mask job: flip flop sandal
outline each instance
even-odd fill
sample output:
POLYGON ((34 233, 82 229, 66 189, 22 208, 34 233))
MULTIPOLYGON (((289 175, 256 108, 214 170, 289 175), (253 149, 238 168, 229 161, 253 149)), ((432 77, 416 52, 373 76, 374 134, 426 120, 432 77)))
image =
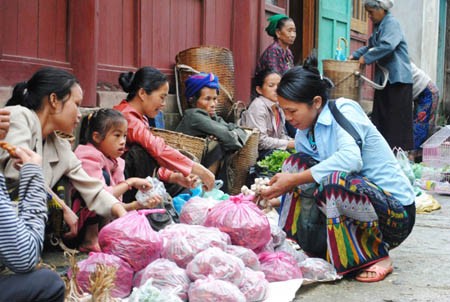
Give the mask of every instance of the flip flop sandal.
POLYGON ((363 272, 371 272, 375 273, 375 276, 371 277, 363 277, 359 275, 354 278, 358 281, 363 282, 377 282, 383 280, 389 274, 393 272, 393 268, 391 265, 389 268, 385 268, 379 265, 375 264, 366 269, 363 269, 363 272))

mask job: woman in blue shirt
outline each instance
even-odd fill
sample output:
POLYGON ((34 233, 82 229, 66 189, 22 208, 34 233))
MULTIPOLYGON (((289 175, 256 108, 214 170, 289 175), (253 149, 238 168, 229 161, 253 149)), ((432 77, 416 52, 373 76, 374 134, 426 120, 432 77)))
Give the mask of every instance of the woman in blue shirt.
POLYGON ((407 44, 399 23, 388 10, 393 6, 393 0, 364 0, 365 7, 369 17, 374 24, 373 33, 369 39, 368 46, 362 47, 353 53, 350 59, 355 59, 359 60, 360 64, 370 64, 377 62, 375 77, 375 81, 379 83, 383 82, 383 73, 377 65, 385 67, 389 72, 387 85, 384 89, 375 91, 372 116, 372 121, 387 141, 391 147, 400 147, 405 150, 414 150, 413 146, 412 87, 413 82, 407 44))
POLYGON ((410 233, 414 224, 415 216, 414 194, 412 186, 401 170, 388 144, 357 103, 347 99, 340 98, 335 103, 340 112, 346 117, 362 139, 362 148, 360 149, 354 138, 337 123, 330 111, 327 96, 328 89, 331 85, 329 80, 322 77, 317 69, 317 58, 308 58, 304 65, 292 68, 283 77, 277 89, 279 104, 284 111, 287 120, 298 129, 295 140, 297 153, 288 158, 283 165, 283 172, 275 175, 269 183, 270 187, 262 193, 265 198, 270 199, 284 194, 279 223, 291 238, 298 240, 299 214, 302 201, 309 197, 318 206, 320 214, 324 216, 322 227, 301 229, 313 238, 319 238, 323 231, 323 250, 312 250, 316 256, 323 256, 334 265, 338 273, 358 272, 357 280, 365 282, 380 281, 393 270, 392 262, 388 255, 389 250, 399 245, 410 233))

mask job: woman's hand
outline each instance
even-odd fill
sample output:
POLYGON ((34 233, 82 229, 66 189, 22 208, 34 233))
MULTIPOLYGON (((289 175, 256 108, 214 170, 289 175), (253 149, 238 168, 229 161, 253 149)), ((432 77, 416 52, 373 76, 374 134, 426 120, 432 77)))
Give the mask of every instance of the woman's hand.
POLYGON ((280 196, 292 190, 297 186, 295 174, 289 173, 277 173, 270 181, 268 185, 269 188, 261 190, 261 194, 264 199, 269 200, 280 196))
POLYGON ((70 239, 70 238, 74 238, 77 236, 78 232, 78 221, 79 219, 77 215, 73 212, 71 208, 64 204, 63 209, 63 214, 64 220, 68 226, 70 231, 66 233, 65 232, 64 237, 70 239))
POLYGON ((194 167, 193 165, 192 173, 198 175, 200 178, 203 184, 205 192, 206 191, 211 191, 214 187, 215 177, 213 173, 208 169, 201 165, 202 164, 195 163, 194 167))
POLYGON ((24 164, 29 163, 41 166, 42 161, 42 157, 38 154, 34 152, 27 148, 25 148, 17 147, 15 151, 17 158, 13 159, 15 160, 14 164, 17 168, 21 169, 19 168, 24 164))
POLYGON ((10 123, 10 112, 7 110, 3 108, 1 109, 0 110, 0 139, 1 139, 5 138, 7 133, 9 129, 10 123))
POLYGON ((197 175, 191 174, 185 177, 184 175, 178 172, 173 172, 170 178, 170 183, 175 183, 183 187, 191 189, 196 187, 201 181, 199 177, 197 175))
POLYGON ((146 203, 142 205, 142 204, 137 203, 138 205, 136 209, 149 209, 154 208, 163 202, 163 198, 161 196, 157 195, 156 195, 151 198, 147 199, 146 203))
POLYGON ((359 61, 360 65, 365 65, 366 63, 364 57, 365 56, 361 56, 358 61, 359 61))
POLYGON ((152 187, 151 183, 146 179, 145 178, 141 178, 133 177, 134 178, 129 178, 125 181, 128 183, 133 187, 138 190, 142 191, 146 191, 151 189, 152 187))

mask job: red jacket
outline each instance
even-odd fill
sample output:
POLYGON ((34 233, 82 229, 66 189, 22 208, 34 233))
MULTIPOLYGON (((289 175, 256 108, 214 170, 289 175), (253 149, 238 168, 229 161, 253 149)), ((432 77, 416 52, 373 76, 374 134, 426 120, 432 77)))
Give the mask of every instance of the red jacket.
POLYGON ((140 114, 124 99, 121 103, 113 107, 115 109, 123 113, 128 122, 127 143, 129 145, 136 143, 142 146, 158 163, 161 167, 158 171, 158 175, 161 180, 166 181, 174 170, 186 176, 190 174, 195 163, 175 149, 167 145, 163 139, 152 134, 150 130, 147 117, 140 114))

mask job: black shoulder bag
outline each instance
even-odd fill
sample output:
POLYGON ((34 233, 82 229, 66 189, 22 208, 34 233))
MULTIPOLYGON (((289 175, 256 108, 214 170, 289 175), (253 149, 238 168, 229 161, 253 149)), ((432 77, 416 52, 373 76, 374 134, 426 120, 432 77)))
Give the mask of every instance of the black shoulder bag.
MULTIPOLYGON (((301 204, 301 209, 297 223, 297 229, 296 238, 300 246, 306 253, 318 257, 325 258, 327 246, 326 219, 325 215, 319 210, 313 194, 317 187, 318 186, 311 186, 311 187, 300 192, 301 204)), ((353 126, 343 114, 339 110, 336 105, 334 100, 329 100, 329 107, 332 114, 337 123, 352 136, 362 152, 362 139, 353 126)))

